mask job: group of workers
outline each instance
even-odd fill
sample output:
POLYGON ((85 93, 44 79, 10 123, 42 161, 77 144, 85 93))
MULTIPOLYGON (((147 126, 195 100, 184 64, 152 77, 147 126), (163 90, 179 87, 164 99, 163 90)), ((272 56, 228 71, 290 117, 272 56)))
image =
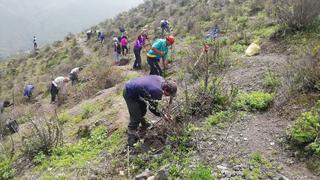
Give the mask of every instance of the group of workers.
MULTIPOLYGON (((123 96, 127 106, 130 116, 128 127, 128 146, 132 148, 139 138, 138 132, 139 125, 142 132, 152 125, 145 119, 147 108, 156 116, 164 117, 165 116, 158 108, 158 101, 162 99, 163 96, 170 96, 170 102, 177 92, 177 87, 175 83, 164 79, 163 72, 159 64, 161 58, 164 66, 168 55, 168 48, 174 44, 175 40, 174 36, 169 35, 164 38, 164 32, 170 32, 169 20, 163 19, 160 24, 162 31, 162 39, 157 39, 147 53, 147 62, 150 67, 150 75, 143 77, 131 79, 125 85, 123 91, 123 96)), ((78 74, 83 68, 81 67, 76 67, 71 70, 69 77, 61 76, 54 79, 51 83, 50 91, 51 95, 51 102, 54 103, 58 94, 60 89, 68 82, 71 80, 73 86, 79 81, 78 74)), ((125 56, 128 52, 128 39, 124 27, 120 27, 121 36, 113 38, 114 46, 114 57, 117 63, 121 53, 125 56)), ((142 30, 134 42, 134 50, 135 60, 133 64, 133 69, 137 70, 141 69, 141 50, 146 44, 146 39, 148 41, 147 30, 142 30)), ((24 96, 31 98, 34 85, 29 84, 24 87, 24 96)), ((207 37, 215 39, 220 31, 217 25, 215 25, 207 36, 207 37)), ((0 102, 0 111, 2 112, 5 108, 10 106, 13 104, 8 101, 0 102)), ((97 31, 99 41, 103 43, 105 37, 104 33, 97 31)), ((86 33, 88 41, 92 37, 93 33, 91 30, 86 33)), ((36 47, 36 39, 34 36, 34 42, 36 47)))
MULTIPOLYGON (((79 80, 78 76, 79 72, 84 68, 81 67, 76 67, 72 69, 69 74, 69 77, 61 76, 58 77, 54 79, 51 83, 50 89, 51 99, 51 103, 55 103, 56 102, 56 98, 58 94, 60 89, 64 87, 64 84, 70 81, 72 85, 75 85, 79 80)), ((32 96, 33 91, 35 87, 33 84, 28 84, 24 87, 23 96, 24 96, 28 98, 28 100, 30 100, 32 96)), ((7 102, 6 100, 5 102, 7 102)), ((1 104, 0 106, 1 108, 1 104)))

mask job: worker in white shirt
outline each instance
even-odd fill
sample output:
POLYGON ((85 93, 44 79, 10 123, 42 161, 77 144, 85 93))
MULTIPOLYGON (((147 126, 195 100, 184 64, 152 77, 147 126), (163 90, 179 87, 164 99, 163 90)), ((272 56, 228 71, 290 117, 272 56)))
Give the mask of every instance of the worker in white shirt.
POLYGON ((60 76, 56 78, 55 78, 53 82, 52 80, 51 89, 51 102, 54 103, 57 95, 58 95, 59 91, 59 89, 61 89, 64 85, 65 83, 69 82, 70 79, 67 77, 60 76))
POLYGON ((78 73, 84 68, 80 67, 75 67, 77 68, 73 68, 70 73, 69 76, 70 79, 72 83, 72 85, 76 84, 79 80, 78 77, 78 73))

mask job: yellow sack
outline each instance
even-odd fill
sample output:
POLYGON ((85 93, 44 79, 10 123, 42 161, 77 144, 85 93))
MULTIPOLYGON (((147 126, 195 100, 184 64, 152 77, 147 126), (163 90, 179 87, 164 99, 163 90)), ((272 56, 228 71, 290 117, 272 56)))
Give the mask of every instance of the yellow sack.
POLYGON ((249 44, 251 45, 246 49, 245 54, 247 56, 253 56, 259 54, 261 49, 260 46, 254 43, 251 43, 253 44, 249 44))

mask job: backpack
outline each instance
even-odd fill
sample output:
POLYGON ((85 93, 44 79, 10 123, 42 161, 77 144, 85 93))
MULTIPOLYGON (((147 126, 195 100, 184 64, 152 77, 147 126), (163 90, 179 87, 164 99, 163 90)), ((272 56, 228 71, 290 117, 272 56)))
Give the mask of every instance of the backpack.
POLYGON ((121 40, 121 45, 123 46, 127 46, 127 40, 124 36, 121 40))

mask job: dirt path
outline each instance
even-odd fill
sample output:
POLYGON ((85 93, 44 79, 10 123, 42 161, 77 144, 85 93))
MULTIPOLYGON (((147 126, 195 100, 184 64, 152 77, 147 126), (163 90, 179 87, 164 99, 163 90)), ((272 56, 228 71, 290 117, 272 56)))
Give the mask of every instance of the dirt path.
POLYGON ((86 41, 86 38, 83 38, 79 37, 78 39, 77 37, 77 42, 80 47, 81 48, 82 48, 84 56, 88 56, 87 57, 92 55, 92 51, 85 45, 86 41))
MULTIPOLYGON (((273 166, 271 169, 277 169, 275 176, 277 178, 284 176, 291 179, 303 179, 307 180, 320 178, 315 176, 306 168, 306 164, 291 155, 294 153, 286 150, 284 141, 286 128, 293 123, 290 119, 279 115, 279 109, 273 108, 263 113, 250 113, 223 128, 213 127, 209 131, 196 133, 195 140, 200 151, 199 158, 214 166, 219 165, 226 167, 229 173, 239 173, 232 168, 238 166, 245 167, 250 160, 251 155, 256 152, 259 152, 270 161, 273 166), (229 163, 233 161, 238 163, 229 163)), ((242 56, 238 61, 226 74, 223 81, 226 87, 231 87, 231 84, 236 85, 240 91, 244 91, 263 90, 263 82, 264 74, 270 70, 276 73, 280 73, 285 66, 286 56, 274 54, 268 54, 247 58, 242 56)), ((227 179, 233 176, 224 175, 227 179)), ((244 172, 239 172, 241 176, 244 172)))

